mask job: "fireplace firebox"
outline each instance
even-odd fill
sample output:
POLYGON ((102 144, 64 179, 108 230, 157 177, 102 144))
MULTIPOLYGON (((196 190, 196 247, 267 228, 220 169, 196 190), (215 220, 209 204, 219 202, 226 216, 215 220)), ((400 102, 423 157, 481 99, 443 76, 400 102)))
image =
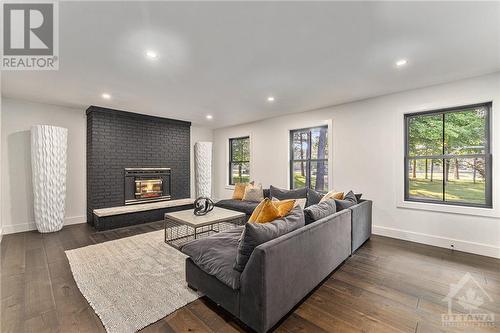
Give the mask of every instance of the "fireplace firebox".
POLYGON ((164 201, 171 199, 171 168, 125 168, 125 203, 126 205, 150 202, 164 201))

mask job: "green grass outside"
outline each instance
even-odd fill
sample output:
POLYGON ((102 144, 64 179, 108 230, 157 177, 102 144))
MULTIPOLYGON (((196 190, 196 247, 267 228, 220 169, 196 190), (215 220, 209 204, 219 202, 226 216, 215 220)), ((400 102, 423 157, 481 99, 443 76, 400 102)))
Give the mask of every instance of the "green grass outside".
POLYGON ((296 187, 296 188, 305 187, 305 176, 301 176, 300 174, 294 174, 294 183, 296 187))
MULTIPOLYGON (((446 201, 455 201, 481 204, 485 204, 485 185, 484 181, 478 181, 475 183, 470 180, 466 179, 464 180, 450 180, 445 187, 446 191, 446 201)), ((423 179, 410 179, 409 184, 409 191, 410 197, 442 200, 442 182, 439 180, 432 181, 423 179)))
MULTIPOLYGON (((294 174, 294 180, 295 188, 298 188, 305 187, 306 181, 305 176, 303 176, 299 173, 295 173, 297 174, 294 174)), ((312 174, 311 179, 311 183, 314 184, 315 184, 316 180, 316 176, 312 174)), ((327 184, 325 184, 325 191, 328 191, 327 184)))
POLYGON ((240 177, 236 174, 234 174, 232 180, 233 180, 233 184, 240 183, 249 183, 250 181, 250 176, 248 175, 243 175, 240 177))

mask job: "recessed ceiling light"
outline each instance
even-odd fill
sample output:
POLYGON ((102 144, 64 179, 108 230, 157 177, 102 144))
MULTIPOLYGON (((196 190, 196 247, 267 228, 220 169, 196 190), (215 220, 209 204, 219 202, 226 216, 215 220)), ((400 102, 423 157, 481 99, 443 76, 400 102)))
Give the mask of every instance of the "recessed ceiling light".
POLYGON ((146 56, 151 59, 155 59, 158 58, 158 54, 155 51, 149 50, 147 51, 146 52, 146 56))
POLYGON ((206 119, 210 120, 214 118, 213 117, 212 115, 206 115, 206 119))
POLYGON ((276 99, 272 96, 271 96, 267 98, 267 101, 270 102, 274 102, 275 100, 276 99))
POLYGON ((407 59, 401 59, 397 61, 396 60, 396 65, 397 67, 401 67, 407 65, 408 61, 407 59))
POLYGON ((107 93, 104 93, 100 96, 104 99, 110 99, 111 97, 111 95, 107 93))

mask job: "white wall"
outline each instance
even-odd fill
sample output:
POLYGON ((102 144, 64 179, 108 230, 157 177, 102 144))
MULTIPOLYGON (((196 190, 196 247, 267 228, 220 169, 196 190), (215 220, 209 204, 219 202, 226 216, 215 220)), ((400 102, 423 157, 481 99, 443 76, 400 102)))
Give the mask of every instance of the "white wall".
POLYGON ((328 108, 269 119, 243 125, 214 130, 215 196, 219 198, 230 197, 232 190, 227 187, 227 160, 228 138, 246 135, 251 135, 251 178, 267 187, 271 184, 284 188, 288 187, 288 130, 331 122, 330 133, 333 143, 333 158, 329 173, 333 176, 331 186, 339 190, 354 190, 374 201, 373 221, 375 233, 445 247, 453 246, 458 250, 500 257, 500 199, 500 176, 500 163, 495 156, 500 156, 500 117, 496 113, 500 112, 500 73, 491 75, 369 99, 328 108), (403 165, 403 113, 470 104, 493 100, 492 125, 492 145, 494 181, 494 210, 478 209, 450 209, 455 213, 449 213, 450 207, 437 205, 406 205, 402 203, 403 165), (487 217, 478 215, 493 215, 497 217, 487 217))
MULTIPOLYGON (((0 242, 1 242, 3 234, 2 212, 2 208, 1 206, 3 201, 2 198, 2 189, 1 191, 2 185, 2 159, 3 161, 2 154, 2 146, 0 143, 0 242)), ((0 139, 2 136, 2 130, 1 132, 2 126, 2 97, 0 94, 0 139)), ((0 92, 1 90, 1 71, 0 73, 0 92)))
POLYGON ((68 157, 67 190, 65 224, 82 223, 86 221, 86 121, 85 110, 16 100, 4 98, 2 102, 3 115, 1 139, 2 151, 2 198, 1 207, 4 224, 4 233, 10 233, 35 229, 34 221, 31 168, 30 129, 32 125, 41 124, 53 125, 68 128, 68 157))
MULTIPOLYGON (((31 174, 30 129, 32 125, 41 124, 49 124, 68 128, 68 164, 66 210, 65 224, 82 223, 86 222, 86 119, 85 110, 4 98, 2 102, 1 143, 1 182, 0 186, 2 198, 0 208, 4 234, 35 229, 33 210, 33 203, 31 174)), ((193 126, 191 130, 191 140, 192 146, 197 141, 212 141, 212 130, 193 126)), ((194 196, 194 172, 191 170, 191 192, 194 196)))

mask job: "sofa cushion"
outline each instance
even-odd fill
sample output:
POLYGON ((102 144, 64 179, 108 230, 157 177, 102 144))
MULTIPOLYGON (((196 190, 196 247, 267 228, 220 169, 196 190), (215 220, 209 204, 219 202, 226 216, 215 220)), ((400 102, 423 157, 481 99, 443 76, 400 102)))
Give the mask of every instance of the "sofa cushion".
POLYGON ((262 187, 262 185, 258 184, 259 185, 250 184, 246 186, 242 200, 247 201, 260 202, 264 199, 264 195, 262 187))
POLYGON ((352 192, 354 191, 350 191, 344 196, 343 200, 335 200, 336 205, 337 207, 337 211, 342 211, 340 210, 346 209, 357 204, 357 200, 355 194, 352 192))
POLYGON ((240 276, 240 272, 232 269, 238 252, 238 241, 243 230, 243 226, 238 227, 203 238, 191 241, 182 246, 181 251, 190 257, 193 262, 201 269, 208 274, 214 276, 220 281, 235 290, 239 288, 240 276))
POLYGON ((323 194, 312 189, 308 189, 307 194, 307 198, 306 207, 308 207, 312 205, 318 204, 321 200, 323 196, 323 194))
POLYGON ((307 190, 306 188, 302 188, 290 190, 282 189, 275 187, 271 185, 270 188, 270 196, 279 200, 306 198, 307 198, 307 190))
POLYGON ((224 199, 226 200, 221 200, 216 203, 215 206, 228 209, 237 211, 242 212, 248 215, 251 215, 259 203, 257 202, 246 201, 229 199, 224 199))
POLYGON ((273 203, 270 199, 266 198, 261 202, 258 205, 254 210, 251 216, 249 217, 248 222, 264 223, 273 221, 281 216, 278 209, 273 203))
POLYGON ((273 200, 266 198, 257 206, 248 220, 248 222, 265 223, 271 222, 277 219, 288 215, 291 210, 295 207, 296 200, 292 199, 286 200, 273 200))
POLYGON ((315 205, 312 205, 304 209, 305 224, 307 225, 311 223, 319 220, 325 217, 336 213, 336 204, 335 200, 327 200, 319 203, 315 205))
POLYGON ((331 190, 322 197, 321 201, 324 201, 333 199, 338 200, 342 200, 344 197, 344 192, 339 192, 335 190, 331 190))
POLYGON ((246 186, 247 188, 248 183, 236 183, 234 186, 234 190, 233 192, 232 199, 237 200, 242 200, 245 192, 246 186))
POLYGON ((234 269, 240 272, 243 271, 254 249, 259 245, 304 226, 304 215, 302 209, 297 206, 286 216, 271 222, 260 224, 262 223, 246 223, 244 228, 238 248, 234 269))

